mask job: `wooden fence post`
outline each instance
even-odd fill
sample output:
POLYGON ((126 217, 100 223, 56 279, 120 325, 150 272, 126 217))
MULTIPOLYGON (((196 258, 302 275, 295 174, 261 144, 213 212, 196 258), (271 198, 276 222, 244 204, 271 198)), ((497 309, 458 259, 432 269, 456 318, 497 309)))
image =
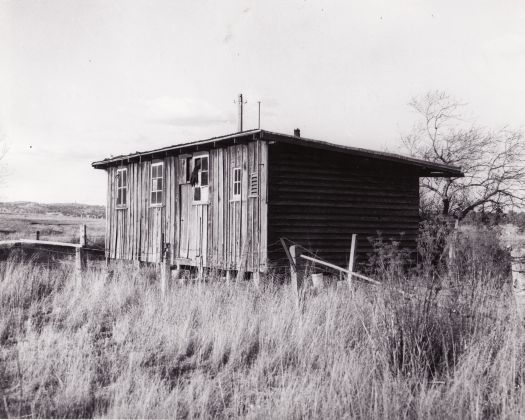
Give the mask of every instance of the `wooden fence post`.
POLYGON ((86 225, 79 225, 79 246, 75 248, 75 274, 77 285, 81 285, 82 278, 87 264, 87 255, 84 249, 86 245, 87 240, 86 229, 86 225))
POLYGON ((521 321, 525 321, 525 247, 520 249, 512 250, 511 255, 512 259, 511 260, 513 287, 512 288, 516 304, 518 316, 521 321))
POLYGON ((36 233, 36 239, 37 241, 40 240, 40 231, 37 230, 36 233))
POLYGON ((76 247, 75 250, 75 275, 77 283, 78 284, 80 284, 82 280, 83 273, 86 268, 86 259, 85 250, 81 247, 76 247))
POLYGON ((85 224, 79 226, 79 242, 82 247, 85 247, 87 242, 87 233, 86 235, 87 228, 85 224))
POLYGON ((165 246, 161 264, 161 277, 160 281, 161 291, 162 297, 165 297, 167 291, 169 290, 170 284, 171 267, 170 262, 171 258, 170 245, 168 242, 165 246))
POLYGON ((456 264, 456 247, 458 238, 459 226, 459 220, 456 218, 452 234, 450 235, 449 242, 448 265, 449 275, 451 275, 456 264))
POLYGON ((347 277, 348 281, 348 286, 352 288, 352 274, 354 270, 355 255, 356 249, 356 239, 357 235, 356 234, 352 234, 351 245, 349 261, 348 270, 349 272, 347 277))
POLYGON ((295 244, 289 247, 289 252, 291 260, 291 279, 292 287, 296 296, 296 302, 299 308, 301 297, 303 282, 302 274, 299 266, 300 264, 297 252, 297 248, 295 244))

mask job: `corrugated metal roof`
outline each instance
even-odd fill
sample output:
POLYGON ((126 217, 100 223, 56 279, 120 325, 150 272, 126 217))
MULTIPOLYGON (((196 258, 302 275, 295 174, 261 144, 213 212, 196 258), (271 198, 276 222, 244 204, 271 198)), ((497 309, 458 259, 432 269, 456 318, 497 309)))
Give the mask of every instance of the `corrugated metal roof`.
POLYGON ((349 146, 336 144, 330 142, 268 131, 266 130, 255 129, 211 138, 203 140, 182 143, 162 148, 112 157, 99 161, 93 162, 92 166, 98 169, 102 169, 114 164, 119 164, 136 158, 158 155, 181 149, 196 149, 202 146, 214 145, 229 142, 234 142, 238 139, 243 138, 258 138, 322 149, 357 156, 403 164, 420 168, 420 176, 438 177, 442 176, 451 177, 460 177, 464 176, 459 167, 427 161, 411 157, 385 152, 377 151, 349 146))

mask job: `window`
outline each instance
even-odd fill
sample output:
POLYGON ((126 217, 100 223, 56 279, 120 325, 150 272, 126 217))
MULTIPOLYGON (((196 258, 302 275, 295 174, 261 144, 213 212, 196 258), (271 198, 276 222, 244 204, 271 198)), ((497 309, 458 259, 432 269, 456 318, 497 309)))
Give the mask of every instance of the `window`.
POLYGON ((185 184, 190 183, 191 175, 191 162, 192 160, 191 155, 183 155, 179 157, 179 166, 178 183, 181 184, 185 184))
POLYGON ((233 169, 233 183, 232 190, 233 194, 232 199, 237 200, 235 199, 240 199, 241 195, 241 180, 242 174, 241 169, 242 168, 238 167, 233 169))
POLYGON ((119 207, 125 207, 127 204, 127 168, 121 168, 117 169, 117 173, 116 177, 117 181, 117 200, 116 205, 119 207))
POLYGON ((193 170, 190 177, 190 182, 193 187, 193 199, 194 203, 198 204, 207 203, 208 199, 209 171, 209 159, 208 155, 201 155, 193 158, 193 170))
POLYGON ((151 164, 151 205, 162 205, 162 201, 163 199, 162 195, 163 189, 163 163, 161 162, 151 164))

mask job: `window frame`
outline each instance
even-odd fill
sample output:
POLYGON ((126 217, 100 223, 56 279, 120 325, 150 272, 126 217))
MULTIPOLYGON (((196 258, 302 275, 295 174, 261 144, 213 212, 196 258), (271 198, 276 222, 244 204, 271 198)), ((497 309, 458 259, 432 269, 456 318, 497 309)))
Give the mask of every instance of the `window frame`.
POLYGON ((194 205, 209 204, 209 194, 210 172, 210 163, 209 152, 198 152, 193 155, 191 159, 191 172, 192 174, 195 167, 196 160, 201 159, 206 158, 207 162, 207 166, 206 170, 202 170, 202 162, 200 167, 197 174, 197 181, 192 187, 192 204, 194 205), (204 171, 207 175, 206 178, 206 185, 202 185, 202 174, 204 171), (196 200, 195 197, 195 190, 198 188, 200 191, 200 199, 196 200))
POLYGON ((232 193, 231 200, 232 201, 240 201, 242 197, 242 167, 240 166, 238 167, 234 167, 232 173, 233 174, 231 188, 232 193), (238 192, 236 192, 236 186, 238 186, 238 192), (236 176, 237 174, 239 175, 239 179, 238 180, 236 176))
POLYGON ((128 204, 128 168, 124 167, 120 167, 122 168, 117 168, 116 175, 117 182, 116 187, 116 209, 123 209, 127 208, 128 204), (125 191, 124 199, 125 198, 124 202, 119 202, 119 198, 122 198, 119 194, 121 190, 125 191), (126 179, 125 185, 120 185, 122 179, 122 173, 125 173, 125 181, 126 179))
POLYGON ((162 207, 164 204, 164 162, 162 161, 158 161, 156 162, 152 162, 150 169, 150 190, 149 195, 150 203, 150 207, 162 207), (161 167, 160 177, 158 174, 154 179, 153 174, 153 167, 161 167), (159 203, 155 198, 155 204, 152 198, 154 193, 160 193, 161 198, 159 203), (161 189, 156 188, 153 190, 154 182, 155 181, 155 187, 157 187, 158 183, 157 179, 161 179, 161 189))

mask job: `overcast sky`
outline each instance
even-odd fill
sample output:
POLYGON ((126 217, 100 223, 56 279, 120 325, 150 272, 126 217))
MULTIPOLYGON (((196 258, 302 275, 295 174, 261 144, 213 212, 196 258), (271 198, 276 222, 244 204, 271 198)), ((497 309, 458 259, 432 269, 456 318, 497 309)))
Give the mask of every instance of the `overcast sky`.
POLYGON ((287 133, 299 126, 304 136, 363 147, 395 150, 400 134, 409 130, 417 116, 406 106, 411 97, 437 88, 469 103, 468 111, 482 125, 495 128, 507 125, 519 129, 525 122, 525 1, 493 1, 316 1, 312 0, 218 1, 180 0, 174 1, 0 0, 0 135, 9 148, 4 159, 8 174, 0 190, 0 200, 19 200, 105 204, 106 172, 92 169, 89 163, 106 157, 220 135, 237 131, 235 96, 242 91, 246 97, 245 128, 257 127, 257 101, 262 101, 262 128, 287 133))

